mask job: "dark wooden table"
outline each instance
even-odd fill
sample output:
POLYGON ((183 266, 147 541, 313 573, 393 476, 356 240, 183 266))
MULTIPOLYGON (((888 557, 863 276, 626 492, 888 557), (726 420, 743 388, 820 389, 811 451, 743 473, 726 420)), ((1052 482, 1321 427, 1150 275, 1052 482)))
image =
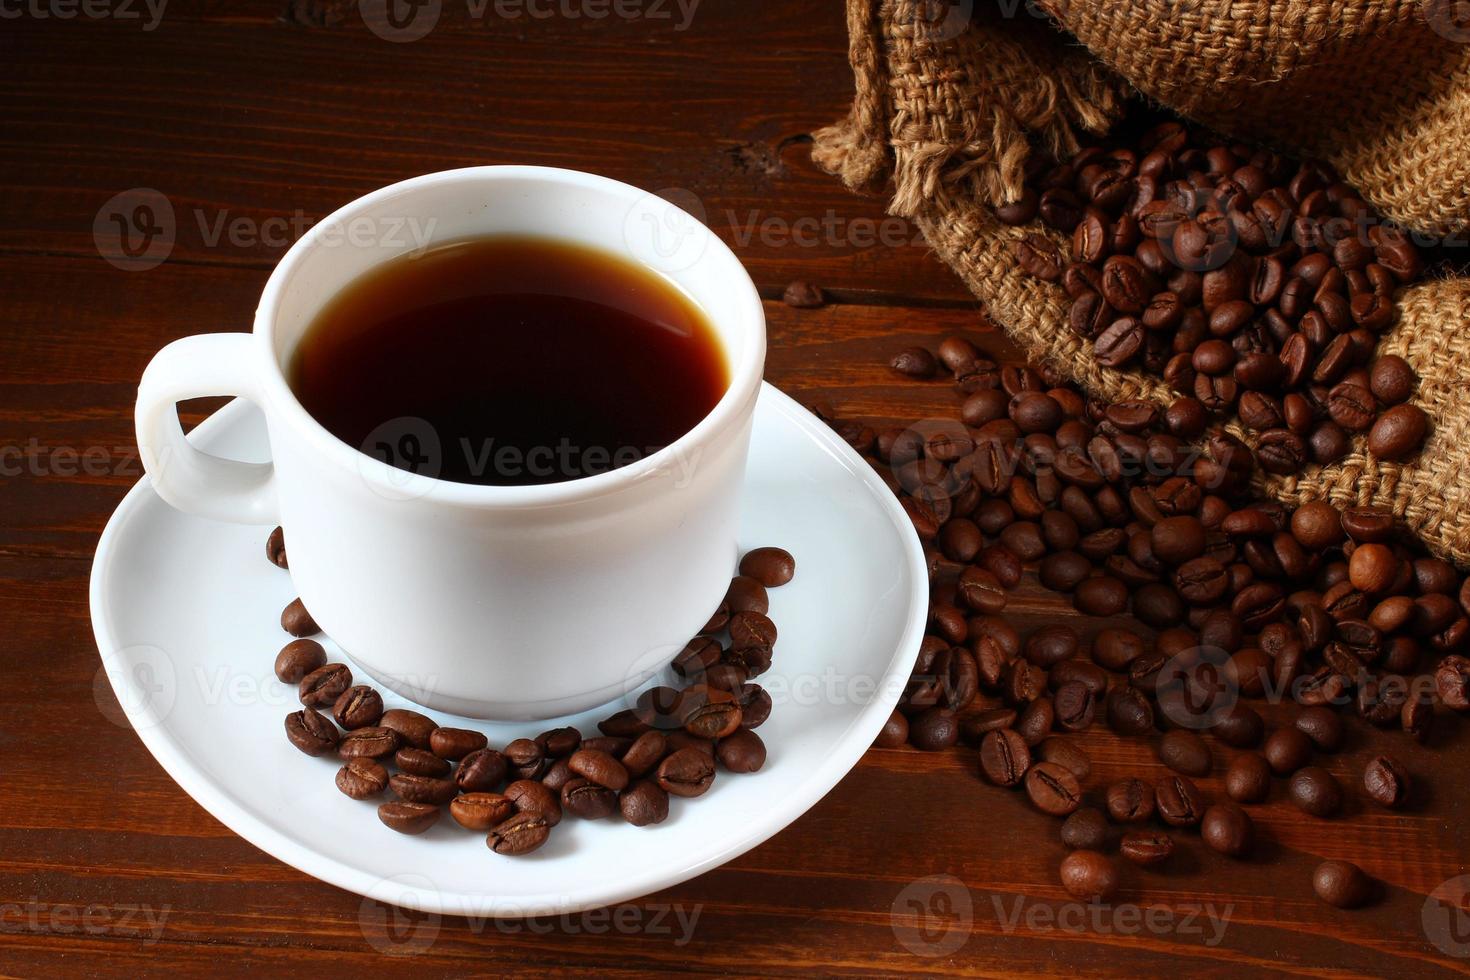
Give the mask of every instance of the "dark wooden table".
MULTIPOLYGON (((1425 896, 1466 871, 1470 801, 1465 732, 1447 724, 1427 749, 1355 728, 1351 748, 1327 763, 1353 791, 1348 814, 1325 823, 1302 816, 1277 795, 1256 811, 1265 841, 1254 859, 1232 862, 1205 852, 1195 838, 1163 873, 1129 872, 1117 905, 1097 913, 1068 901, 1055 877, 1062 850, 1053 821, 978 779, 973 752, 872 751, 830 795, 788 830, 726 867, 632 905, 639 927, 618 929, 599 916, 513 926, 411 916, 400 923, 410 956, 387 957, 358 897, 317 882, 240 841, 181 792, 116 716, 88 624, 87 577, 99 530, 138 472, 130 417, 136 382, 151 353, 176 336, 247 328, 268 271, 306 224, 383 183, 442 168, 508 162, 573 166, 678 195, 739 252, 766 298, 771 340, 767 378, 799 397, 852 417, 889 422, 954 412, 946 385, 903 382, 884 367, 892 351, 962 330, 1003 357, 1013 353, 955 279, 879 201, 852 197, 808 160, 809 133, 842 114, 851 91, 841 4, 766 0, 666 0, 443 1, 405 10, 441 16, 422 40, 394 41, 425 23, 404 17, 374 33, 346 0, 174 0, 157 21, 141 0, 33 0, 3 6, 0 87, 0 298, 0 582, 0 711, 0 973, 11 975, 266 972, 480 973, 593 971, 610 975, 668 969, 749 973, 1123 974, 1276 972, 1410 976, 1466 970, 1470 948, 1425 932, 1425 896), (118 269, 99 253, 149 189, 166 198, 173 217, 154 244, 167 259, 146 272, 118 269), (1428 788, 1407 813, 1365 806, 1356 788, 1368 752, 1391 745, 1428 788), (1308 889, 1309 870, 1324 857, 1354 858, 1385 885, 1372 907, 1348 914, 1323 906, 1308 889), (778 301, 785 284, 800 277, 823 285, 835 302, 817 311, 792 310, 778 301), (691 937, 654 921, 660 909, 698 915, 691 937)), ((1123 774, 1158 772, 1147 745, 1089 733, 1094 789, 1123 774)), ((1011 607, 1022 627, 1075 613, 1029 581, 1011 607)), ((1458 940, 1470 941, 1470 918, 1460 912, 1458 940)))

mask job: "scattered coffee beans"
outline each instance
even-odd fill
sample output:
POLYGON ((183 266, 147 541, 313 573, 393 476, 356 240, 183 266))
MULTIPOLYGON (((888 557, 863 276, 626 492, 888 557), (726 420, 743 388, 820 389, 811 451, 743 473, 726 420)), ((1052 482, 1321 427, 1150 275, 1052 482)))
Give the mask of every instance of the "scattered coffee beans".
POLYGON ((1323 901, 1335 907, 1345 909, 1357 908, 1367 903, 1372 893, 1372 880, 1356 865, 1342 860, 1329 860, 1319 865, 1313 873, 1312 882, 1314 890, 1323 901))
POLYGON ((1060 871, 1061 883, 1069 894, 1080 901, 1091 902, 1107 902, 1116 896, 1120 883, 1120 875, 1114 862, 1097 850, 1074 850, 1063 859, 1060 871))

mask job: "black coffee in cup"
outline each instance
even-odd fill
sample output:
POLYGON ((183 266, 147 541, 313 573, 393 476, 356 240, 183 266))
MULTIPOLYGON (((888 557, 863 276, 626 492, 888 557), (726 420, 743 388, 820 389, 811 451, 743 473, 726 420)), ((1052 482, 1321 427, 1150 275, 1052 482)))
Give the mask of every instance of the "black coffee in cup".
POLYGON ((622 467, 676 440, 709 414, 730 380, 725 355, 704 313, 678 289, 655 273, 609 252, 561 241, 519 236, 494 236, 454 242, 393 258, 354 280, 324 307, 307 329, 290 363, 289 383, 308 413, 343 442, 399 468, 457 482, 499 485, 546 484, 588 476, 622 467))

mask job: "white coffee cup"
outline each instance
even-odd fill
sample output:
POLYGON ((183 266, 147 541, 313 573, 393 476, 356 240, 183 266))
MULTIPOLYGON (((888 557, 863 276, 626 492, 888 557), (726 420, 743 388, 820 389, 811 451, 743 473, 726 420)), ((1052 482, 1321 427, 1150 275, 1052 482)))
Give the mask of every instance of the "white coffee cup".
POLYGON ((765 318, 754 284, 730 250, 693 217, 654 195, 609 179, 567 170, 533 167, 480 167, 425 175, 368 194, 315 225, 289 251, 267 282, 252 331, 181 338, 159 352, 143 374, 136 409, 137 436, 153 488, 180 510, 216 520, 285 527, 291 578, 306 607, 325 632, 379 683, 426 707, 474 717, 507 720, 540 719, 591 708, 627 693, 670 659, 715 611, 734 573, 739 499, 765 354, 765 318), (531 486, 482 486, 442 481, 396 468, 337 439, 304 411, 282 370, 321 307, 357 276, 399 254, 455 240, 501 233, 532 234, 599 247, 658 271, 703 308, 730 364, 730 385, 710 414, 672 445, 619 469, 566 482, 531 486), (212 457, 189 445, 174 406, 184 398, 235 394, 256 403, 266 418, 273 462, 258 464, 212 457))

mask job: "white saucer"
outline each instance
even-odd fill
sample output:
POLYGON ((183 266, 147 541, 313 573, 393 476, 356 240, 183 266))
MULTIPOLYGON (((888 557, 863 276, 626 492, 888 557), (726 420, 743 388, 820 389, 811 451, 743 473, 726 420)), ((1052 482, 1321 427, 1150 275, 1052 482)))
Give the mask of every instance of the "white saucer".
MULTIPOLYGON (((741 526, 741 548, 778 544, 795 554, 796 580, 771 592, 771 616, 780 629, 772 670, 758 680, 772 692, 775 710, 760 731, 770 753, 763 771, 745 776, 720 772, 711 791, 696 800, 673 799, 666 823, 642 829, 617 821, 564 820, 541 851, 516 859, 489 852, 482 833, 465 832, 445 816, 423 837, 400 836, 378 822, 374 804, 352 801, 333 786, 338 760, 307 758, 284 738, 283 720, 297 705, 294 690, 274 679, 273 658, 287 638, 278 625, 279 611, 294 595, 289 575, 265 561, 265 528, 221 524, 181 514, 160 501, 145 478, 126 496, 104 531, 95 557, 90 592, 94 630, 113 689, 144 744, 185 791, 232 830, 275 857, 315 877, 377 900, 430 912, 479 916, 560 914, 626 901, 691 878, 748 851, 797 819, 848 772, 881 729, 909 675, 926 619, 927 580, 922 552, 903 511, 869 466, 813 415, 767 384, 757 410, 741 526)), ((238 399, 201 424, 191 437, 202 448, 241 459, 267 459, 264 425, 254 406, 238 399)), ((604 709, 543 724, 488 724, 432 713, 442 723, 482 729, 496 745, 566 723, 594 735, 604 709)), ((385 691, 388 706, 408 704, 385 691)))

